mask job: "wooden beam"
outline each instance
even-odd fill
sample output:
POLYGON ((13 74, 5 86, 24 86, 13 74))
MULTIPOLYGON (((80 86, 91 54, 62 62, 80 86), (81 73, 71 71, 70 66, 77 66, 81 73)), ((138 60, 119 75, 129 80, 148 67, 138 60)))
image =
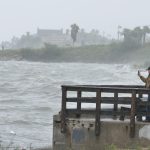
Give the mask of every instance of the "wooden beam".
POLYGON ((118 106, 118 93, 116 91, 114 94, 114 112, 113 116, 114 114, 114 120, 117 116, 118 106))
MULTIPOLYGON (((76 98, 72 97, 74 98, 67 98, 67 102, 75 102, 75 104, 78 100, 79 101, 83 103, 96 103, 96 97, 86 97, 76 98)), ((118 97, 117 103, 120 104, 131 104, 131 98, 129 97, 118 97)), ((101 97, 101 103, 110 104, 114 104, 115 102, 113 97, 101 97)))
POLYGON ((135 134, 135 116, 136 102, 136 92, 137 91, 133 90, 132 95, 131 109, 130 123, 130 137, 133 138, 134 138, 135 134))
POLYGON ((101 106, 101 91, 98 90, 96 93, 96 109, 95 122, 95 135, 98 136, 100 135, 100 120, 101 106))
POLYGON ((61 132, 64 133, 66 132, 66 101, 67 93, 67 89, 64 87, 62 87, 62 102, 61 115, 61 132))
POLYGON ((81 117, 80 116, 81 111, 80 113, 81 110, 81 103, 80 99, 82 95, 80 94, 82 94, 81 91, 77 91, 77 115, 76 113, 77 117, 81 117))

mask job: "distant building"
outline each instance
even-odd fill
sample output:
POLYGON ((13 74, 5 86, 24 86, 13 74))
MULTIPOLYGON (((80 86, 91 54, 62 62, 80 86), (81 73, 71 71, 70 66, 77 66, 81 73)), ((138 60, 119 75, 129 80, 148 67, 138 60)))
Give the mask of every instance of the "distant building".
POLYGON ((70 43, 71 41, 70 35, 64 34, 62 29, 60 30, 53 30, 41 29, 37 29, 37 37, 41 39, 42 43, 46 43, 55 45, 60 46, 64 46, 70 43))
MULTIPOLYGON (((53 29, 55 30, 49 29, 40 29, 38 28, 36 33, 34 34, 30 34, 30 32, 28 32, 20 37, 21 38, 13 37, 11 41, 12 42, 3 42, 3 46, 6 48, 20 49, 21 48, 31 48, 36 49, 40 48, 45 47, 46 44, 51 45, 56 45, 60 47, 68 47, 73 46, 73 42, 70 35, 70 31, 68 28, 64 33, 62 29, 53 29)), ((105 37, 100 35, 98 30, 92 30, 92 31, 88 33, 83 30, 85 29, 81 29, 78 33, 77 36, 77 40, 74 45, 75 46, 94 45, 103 44, 107 44, 111 42, 111 40, 109 40, 105 37)))

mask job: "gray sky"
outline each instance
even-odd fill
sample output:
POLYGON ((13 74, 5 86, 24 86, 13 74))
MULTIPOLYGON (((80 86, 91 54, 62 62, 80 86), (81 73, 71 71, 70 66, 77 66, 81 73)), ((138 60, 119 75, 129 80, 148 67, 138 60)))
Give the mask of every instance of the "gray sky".
POLYGON ((117 31, 117 26, 120 25, 127 28, 132 28, 136 26, 150 25, 150 0, 0 0, 0 42, 3 40, 10 40, 14 36, 19 36, 27 32, 35 33, 38 27, 41 28, 53 29, 57 29, 64 28, 62 29, 70 28, 71 23, 76 23, 82 28, 88 31, 94 28, 99 29, 101 33, 104 31, 108 34, 115 36, 117 31))

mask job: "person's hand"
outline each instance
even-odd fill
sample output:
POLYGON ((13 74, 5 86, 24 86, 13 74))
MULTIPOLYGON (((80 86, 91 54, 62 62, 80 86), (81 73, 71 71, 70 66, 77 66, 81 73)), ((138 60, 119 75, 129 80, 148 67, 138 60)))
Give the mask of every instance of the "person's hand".
POLYGON ((141 75, 139 69, 138 71, 138 75, 140 78, 141 75))

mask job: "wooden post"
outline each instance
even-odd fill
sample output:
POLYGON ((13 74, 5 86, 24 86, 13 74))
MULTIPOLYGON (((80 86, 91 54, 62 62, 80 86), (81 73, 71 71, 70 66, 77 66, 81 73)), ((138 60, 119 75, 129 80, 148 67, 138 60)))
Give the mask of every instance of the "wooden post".
POLYGON ((80 117, 81 111, 81 100, 80 102, 81 95, 81 91, 77 91, 77 112, 76 116, 79 117, 80 117))
POLYGON ((101 92, 99 89, 96 93, 96 109, 95 122, 95 135, 98 136, 100 135, 100 120, 101 106, 101 92))
POLYGON ((147 109, 147 113, 146 120, 149 121, 150 115, 150 93, 148 93, 148 98, 147 109))
POLYGON ((62 87, 62 102, 61 115, 61 132, 64 133, 65 133, 66 129, 66 103, 67 93, 67 89, 64 87, 62 87))
POLYGON ((142 115, 140 115, 142 107, 142 106, 139 105, 141 101, 141 99, 143 96, 144 95, 140 93, 138 96, 138 100, 136 104, 136 110, 137 114, 136 119, 138 121, 142 121, 142 115))
POLYGON ((131 109, 130 122, 130 137, 133 138, 134 138, 135 134, 135 112, 136 106, 135 108, 136 104, 136 91, 133 91, 132 94, 131 105, 131 109))
POLYGON ((118 105, 118 93, 116 91, 114 94, 114 116, 112 117, 116 118, 117 117, 118 105))

